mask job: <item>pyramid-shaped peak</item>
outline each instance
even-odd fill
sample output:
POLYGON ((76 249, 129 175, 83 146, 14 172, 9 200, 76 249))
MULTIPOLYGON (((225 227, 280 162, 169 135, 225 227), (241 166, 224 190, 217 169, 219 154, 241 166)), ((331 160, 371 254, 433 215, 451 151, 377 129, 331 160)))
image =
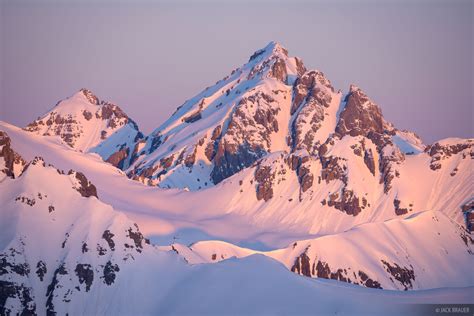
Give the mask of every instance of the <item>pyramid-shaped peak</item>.
POLYGON ((85 97, 88 102, 94 105, 99 105, 100 103, 99 98, 90 90, 85 88, 81 88, 80 90, 73 95, 73 98, 83 98, 85 97))
POLYGON ((251 61, 262 56, 264 56, 267 58, 274 55, 278 55, 280 54, 285 56, 288 57, 288 50, 284 47, 278 42, 274 41, 270 41, 264 48, 258 50, 250 57, 249 61, 251 61))
POLYGON ((353 92, 361 91, 362 93, 362 91, 359 87, 354 84, 351 84, 350 87, 349 91, 352 93, 353 92))
POLYGON ((268 52, 270 51, 273 52, 281 52, 285 54, 286 55, 288 55, 288 50, 284 47, 281 44, 281 43, 274 41, 272 41, 263 49, 268 52))

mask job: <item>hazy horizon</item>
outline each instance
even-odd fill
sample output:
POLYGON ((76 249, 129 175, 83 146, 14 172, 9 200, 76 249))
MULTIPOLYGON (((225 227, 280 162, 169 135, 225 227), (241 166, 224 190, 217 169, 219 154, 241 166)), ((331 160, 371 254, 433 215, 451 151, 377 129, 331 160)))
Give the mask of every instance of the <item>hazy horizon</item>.
POLYGON ((337 1, 333 2, 319 1, 228 1, 223 3, 214 1, 122 1, 118 4, 104 1, 73 1, 67 4, 56 1, 1 1, 0 74, 0 119, 23 127, 53 107, 56 103, 84 87, 93 91, 100 98, 118 104, 147 134, 165 121, 178 106, 246 62, 251 54, 273 40, 279 42, 288 49, 290 55, 302 57, 308 69, 318 69, 324 72, 336 88, 346 92, 352 82, 360 87, 382 108, 385 118, 399 128, 414 131, 427 143, 446 137, 473 137, 473 4, 469 1, 337 1))

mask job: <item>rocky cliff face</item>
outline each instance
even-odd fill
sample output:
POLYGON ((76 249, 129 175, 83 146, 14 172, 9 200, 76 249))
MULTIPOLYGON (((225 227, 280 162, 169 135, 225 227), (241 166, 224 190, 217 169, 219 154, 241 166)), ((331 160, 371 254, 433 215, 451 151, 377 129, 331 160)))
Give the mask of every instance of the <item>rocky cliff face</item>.
POLYGON ((3 131, 0 131, 0 181, 4 180, 7 177, 11 178, 15 178, 19 176, 22 172, 27 162, 17 153, 11 148, 11 141, 7 133, 3 131))
POLYGON ((127 149, 130 153, 132 146, 143 137, 135 122, 127 116, 119 106, 100 99, 87 89, 82 89, 69 98, 59 102, 52 110, 42 117, 29 124, 25 129, 33 133, 46 136, 59 136, 67 145, 76 150, 84 152, 96 152, 105 160, 118 167, 123 168, 128 166, 130 159, 129 155, 122 155, 127 149))
MULTIPOLYGON (((337 143, 341 143, 345 137, 361 138, 357 149, 346 148, 361 157, 374 178, 378 177, 387 194, 396 175, 395 165, 402 160, 404 154, 397 149, 400 142, 394 144, 392 138, 403 134, 385 120, 379 107, 359 88, 352 84, 347 95, 335 90, 323 73, 316 70, 307 70, 299 58, 289 57, 288 51, 279 44, 273 42, 252 55, 247 63, 185 103, 167 121, 144 140, 137 143, 133 151, 131 165, 126 171, 130 177, 147 184, 168 188, 185 188, 197 190, 215 185, 257 162, 271 153, 279 152, 320 165, 322 175, 314 174, 305 165, 295 169, 304 194, 316 183, 315 179, 327 181, 339 180, 346 184, 347 172, 342 165, 344 160, 336 155, 327 156, 327 151, 337 143), (365 148, 365 140, 369 145, 365 148)), ((328 199, 330 205, 351 214, 358 214, 365 203, 346 185, 328 199)), ((423 151, 424 145, 416 136, 402 138, 402 142, 423 151)), ((114 158, 118 159, 129 154, 122 150, 114 158)))

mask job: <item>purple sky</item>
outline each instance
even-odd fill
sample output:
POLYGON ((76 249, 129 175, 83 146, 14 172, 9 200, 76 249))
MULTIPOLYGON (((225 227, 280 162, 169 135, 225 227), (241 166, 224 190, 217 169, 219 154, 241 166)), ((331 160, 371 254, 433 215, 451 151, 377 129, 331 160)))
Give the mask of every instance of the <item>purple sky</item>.
POLYGON ((57 1, 2 0, 0 24, 0 120, 23 126, 48 110, 59 100, 69 96, 82 87, 89 88, 101 98, 118 104, 148 133, 162 122, 183 102, 245 62, 252 53, 272 40, 281 42, 293 56, 301 56, 308 68, 316 68, 324 72, 336 88, 347 92, 350 83, 355 83, 380 105, 386 118, 400 128, 415 131, 427 142, 447 137, 473 137, 473 2, 452 0, 346 1, 183 1, 111 1, 67 1, 68 6, 57 1))

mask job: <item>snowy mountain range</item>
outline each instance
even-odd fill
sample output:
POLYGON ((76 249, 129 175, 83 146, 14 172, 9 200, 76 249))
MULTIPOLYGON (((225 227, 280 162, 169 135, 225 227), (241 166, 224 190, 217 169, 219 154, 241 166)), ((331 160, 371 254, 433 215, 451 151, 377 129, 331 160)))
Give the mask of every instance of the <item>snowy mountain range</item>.
POLYGON ((0 314, 197 314, 201 313, 248 314, 276 313, 377 314, 377 307, 392 303, 391 314, 414 313, 405 303, 473 303, 474 293, 474 196, 473 179, 474 139, 449 138, 427 145, 413 132, 399 130, 383 117, 381 109, 359 88, 352 84, 347 91, 337 91, 321 71, 306 69, 301 58, 291 57, 279 43, 273 42, 252 54, 248 62, 180 106, 170 118, 146 137, 120 107, 102 100, 83 88, 23 129, 0 121, 0 314), (370 307, 362 303, 373 296, 379 302, 370 307), (344 307, 333 297, 349 297, 344 307))

